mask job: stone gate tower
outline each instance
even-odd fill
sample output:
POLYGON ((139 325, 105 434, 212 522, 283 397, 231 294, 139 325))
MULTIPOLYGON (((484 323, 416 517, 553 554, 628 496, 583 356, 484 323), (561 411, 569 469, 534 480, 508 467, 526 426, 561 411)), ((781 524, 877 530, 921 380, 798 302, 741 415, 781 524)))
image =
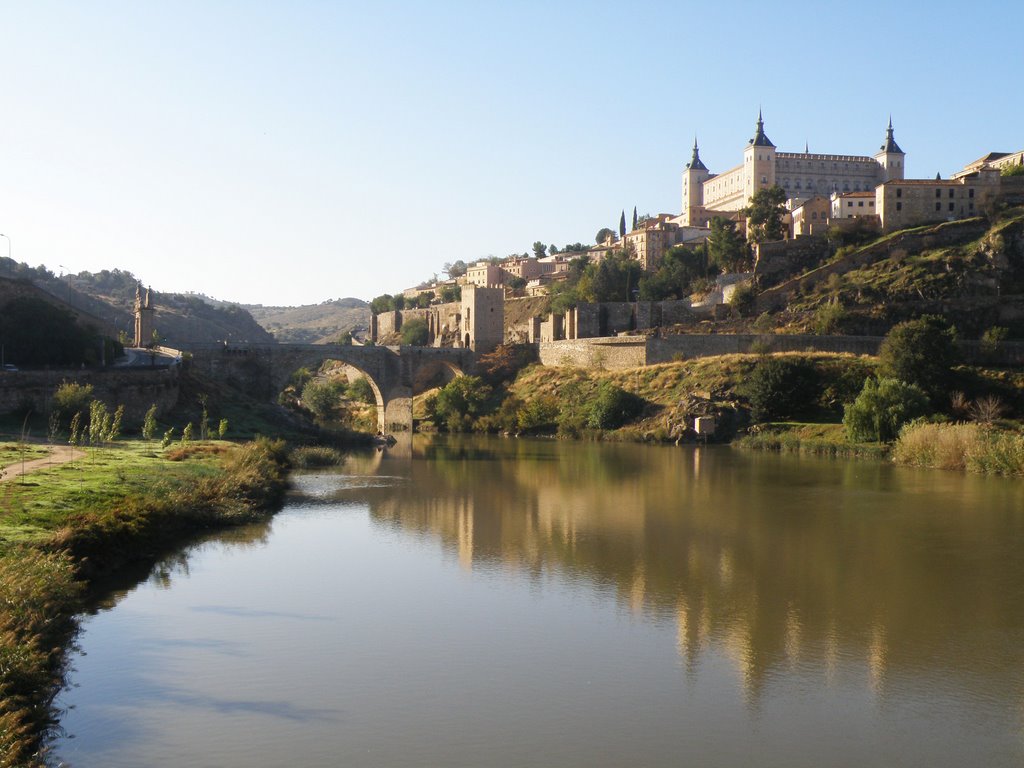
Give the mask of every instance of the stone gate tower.
POLYGON ((141 283, 137 287, 134 308, 135 317, 134 334, 134 346, 138 348, 148 345, 152 342, 154 310, 152 303, 151 289, 147 288, 143 296, 141 283))
POLYGON ((466 284, 462 289, 461 308, 461 345, 478 353, 491 351, 504 341, 504 290, 500 288, 485 288, 466 284))

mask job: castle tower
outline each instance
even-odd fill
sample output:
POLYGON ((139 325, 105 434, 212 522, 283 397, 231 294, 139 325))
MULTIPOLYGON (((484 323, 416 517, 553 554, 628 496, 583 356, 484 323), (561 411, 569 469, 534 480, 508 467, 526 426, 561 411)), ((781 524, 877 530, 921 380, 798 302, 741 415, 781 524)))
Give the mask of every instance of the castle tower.
POLYGON ((504 341, 504 288, 485 288, 466 284, 462 289, 461 306, 461 326, 462 346, 479 353, 490 352, 504 341))
POLYGON ((749 203, 755 192, 775 185, 776 153, 776 147, 764 133, 762 114, 760 108, 755 136, 749 140, 744 152, 744 190, 745 200, 749 203))
POLYGON ((695 136, 691 160, 686 166, 682 175, 682 205, 681 212, 684 217, 684 222, 689 225, 698 226, 698 210, 703 207, 703 183, 710 177, 710 173, 699 157, 699 151, 696 137, 695 136))
POLYGON ((135 319, 134 348, 142 347, 152 343, 154 309, 152 305, 151 289, 147 288, 143 297, 141 284, 137 285, 134 307, 135 319))
POLYGON ((901 180, 905 178, 905 154, 894 140, 892 121, 890 115, 885 141, 874 157, 881 167, 882 173, 881 183, 892 180, 901 180))

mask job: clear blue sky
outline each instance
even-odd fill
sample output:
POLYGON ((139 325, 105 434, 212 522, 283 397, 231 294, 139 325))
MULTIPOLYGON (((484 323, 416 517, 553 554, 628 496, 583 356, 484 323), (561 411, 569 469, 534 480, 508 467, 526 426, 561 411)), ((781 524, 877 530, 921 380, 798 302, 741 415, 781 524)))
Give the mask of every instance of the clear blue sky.
POLYGON ((680 177, 696 132, 707 167, 720 172, 738 163, 761 106, 767 134, 781 150, 874 154, 891 113, 910 177, 945 176, 986 152, 1024 149, 1024 108, 1019 91, 1024 65, 1024 5, 1013 2, 695 3, 516 2, 58 2, 11 0, 0 3, 0 231, 10 236, 15 259, 60 270, 128 269, 157 290, 190 290, 245 303, 294 304, 395 292, 440 271, 444 262, 527 251, 537 239, 546 243, 591 242, 600 226, 616 227, 620 211, 678 212, 680 177))

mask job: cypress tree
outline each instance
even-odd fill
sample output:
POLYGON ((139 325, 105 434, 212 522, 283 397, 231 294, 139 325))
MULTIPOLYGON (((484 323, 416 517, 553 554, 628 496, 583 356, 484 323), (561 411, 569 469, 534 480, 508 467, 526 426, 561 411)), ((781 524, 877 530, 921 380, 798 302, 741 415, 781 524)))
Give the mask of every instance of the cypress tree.
POLYGON ((638 222, 637 209, 635 205, 634 207, 632 221, 632 230, 636 231, 638 222))
POLYGON ((619 230, 620 238, 624 237, 626 232, 626 227, 624 211, 623 209, 620 216, 619 230))

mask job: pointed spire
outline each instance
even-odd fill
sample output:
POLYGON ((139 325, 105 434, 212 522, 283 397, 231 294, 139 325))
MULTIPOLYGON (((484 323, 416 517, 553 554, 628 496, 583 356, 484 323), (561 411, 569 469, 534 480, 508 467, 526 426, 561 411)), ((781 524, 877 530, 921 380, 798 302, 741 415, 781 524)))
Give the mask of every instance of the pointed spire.
POLYGON ((884 144, 880 148, 881 151, 887 153, 904 154, 894 140, 893 129, 891 114, 890 115, 886 134, 886 138, 884 144))
POLYGON ((700 170, 707 171, 706 167, 699 158, 699 152, 696 134, 695 134, 691 160, 686 167, 691 170, 700 170))
POLYGON ((764 133, 762 111, 759 106, 759 111, 757 123, 757 128, 755 136, 747 144, 751 146, 770 147, 775 146, 764 133))
POLYGON ((807 141, 805 139, 805 154, 809 154, 809 145, 807 141))
POLYGON ((935 178, 937 181, 941 180, 941 176, 940 172, 937 172, 935 178))

